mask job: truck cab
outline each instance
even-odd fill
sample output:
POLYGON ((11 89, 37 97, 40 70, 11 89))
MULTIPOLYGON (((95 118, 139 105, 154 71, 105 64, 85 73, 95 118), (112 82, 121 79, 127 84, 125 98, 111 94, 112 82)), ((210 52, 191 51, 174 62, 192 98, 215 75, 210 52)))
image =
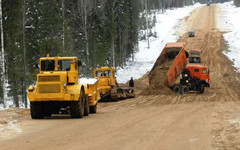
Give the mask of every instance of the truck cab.
POLYGON ((93 71, 93 76, 94 78, 98 78, 99 80, 99 86, 101 90, 100 91, 103 96, 105 94, 114 87, 118 86, 117 85, 117 82, 115 76, 115 69, 112 67, 100 67, 102 68, 98 68, 93 71))
POLYGON ((112 67, 100 67, 102 68, 98 68, 93 71, 93 76, 99 80, 99 86, 101 99, 104 100, 116 101, 120 99, 122 99, 131 98, 135 96, 133 88, 125 85, 119 85, 117 82, 115 75, 115 69, 112 67))
POLYGON ((201 59, 200 54, 203 52, 199 49, 191 49, 189 52, 189 63, 201 63, 201 59))
POLYGON ((187 85, 189 90, 194 90, 200 92, 198 93, 203 93, 205 88, 206 87, 210 87, 210 73, 209 69, 202 65, 198 64, 188 64, 185 68, 183 72, 182 73, 182 79, 180 81, 181 85, 187 85))
POLYGON ((79 84, 78 79, 79 81, 79 69, 80 63, 76 57, 58 57, 60 56, 53 57, 49 57, 49 54, 47 57, 43 57, 39 59, 39 72, 37 75, 37 81, 35 86, 30 86, 28 90, 28 96, 30 104, 31 115, 33 119, 40 119, 44 117, 48 117, 52 114, 59 114, 61 110, 63 110, 70 113, 71 117, 76 118, 81 118, 85 115, 88 115, 89 111, 88 92, 88 85, 83 84, 79 84))

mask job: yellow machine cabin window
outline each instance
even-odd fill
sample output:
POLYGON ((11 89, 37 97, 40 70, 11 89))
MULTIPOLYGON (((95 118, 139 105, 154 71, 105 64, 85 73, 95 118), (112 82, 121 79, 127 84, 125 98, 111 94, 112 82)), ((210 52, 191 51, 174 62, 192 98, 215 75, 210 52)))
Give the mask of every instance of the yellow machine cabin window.
POLYGON ((46 61, 41 61, 41 71, 54 71, 55 65, 54 60, 44 60, 46 61))
POLYGON ((102 71, 96 71, 95 75, 98 77, 101 77, 102 75, 102 71))
POLYGON ((104 76, 111 76, 111 71, 110 70, 106 70, 105 72, 104 70, 104 76))
POLYGON ((70 71, 71 63, 72 62, 74 61, 72 60, 59 60, 59 70, 62 71, 70 71))

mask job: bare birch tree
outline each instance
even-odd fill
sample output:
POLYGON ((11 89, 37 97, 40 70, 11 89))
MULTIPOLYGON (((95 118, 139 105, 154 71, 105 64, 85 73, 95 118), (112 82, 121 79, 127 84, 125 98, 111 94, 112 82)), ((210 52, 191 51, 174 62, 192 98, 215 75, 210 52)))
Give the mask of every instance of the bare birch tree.
POLYGON ((26 44, 25 39, 25 32, 26 16, 26 10, 25 6, 26 4, 26 0, 23 0, 22 9, 23 13, 22 11, 22 38, 23 38, 22 40, 23 44, 22 42, 23 48, 23 63, 24 67, 23 65, 24 71, 24 80, 23 78, 24 82, 24 103, 26 109, 28 105, 27 100, 27 95, 28 79, 28 74, 26 59, 26 47, 25 42, 26 44))
POLYGON ((3 96, 3 104, 5 109, 7 105, 6 102, 7 95, 6 94, 6 80, 5 65, 5 58, 4 47, 4 43, 3 28, 3 21, 2 6, 2 0, 0 0, 0 22, 1 38, 1 58, 2 62, 1 60, 2 66, 2 80, 3 96))

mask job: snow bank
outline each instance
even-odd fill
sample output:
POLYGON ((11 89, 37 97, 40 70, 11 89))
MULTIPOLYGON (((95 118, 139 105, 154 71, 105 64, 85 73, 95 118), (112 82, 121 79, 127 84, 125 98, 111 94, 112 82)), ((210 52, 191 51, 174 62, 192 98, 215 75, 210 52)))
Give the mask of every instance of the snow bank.
POLYGON ((97 82, 98 79, 92 78, 80 78, 79 81, 80 84, 95 84, 93 83, 97 82))
POLYGON ((140 41, 138 42, 139 46, 139 50, 135 55, 134 61, 129 60, 124 68, 117 68, 116 76, 119 83, 124 83, 129 80, 130 80, 130 77, 137 79, 143 76, 146 72, 150 71, 163 48, 167 42, 176 42, 180 36, 176 35, 176 31, 177 29, 179 33, 184 33, 185 29, 183 23, 185 22, 180 20, 184 18, 187 16, 189 16, 192 11, 196 8, 202 6, 201 4, 197 3, 197 4, 190 6, 185 7, 183 8, 179 8, 172 10, 167 10, 164 14, 158 13, 156 14, 156 18, 157 22, 155 26, 152 30, 152 32, 156 32, 157 34, 157 38, 151 37, 150 40, 150 47, 148 50, 147 45, 148 45, 147 41, 140 41))
POLYGON ((227 3, 219 4, 220 12, 218 16, 218 27, 221 31, 226 32, 223 36, 228 45, 228 50, 226 50, 223 52, 230 60, 234 62, 234 67, 238 68, 237 69, 237 72, 240 72, 240 23, 239 19, 240 15, 240 8, 235 7, 233 4, 233 2, 225 2, 227 3))

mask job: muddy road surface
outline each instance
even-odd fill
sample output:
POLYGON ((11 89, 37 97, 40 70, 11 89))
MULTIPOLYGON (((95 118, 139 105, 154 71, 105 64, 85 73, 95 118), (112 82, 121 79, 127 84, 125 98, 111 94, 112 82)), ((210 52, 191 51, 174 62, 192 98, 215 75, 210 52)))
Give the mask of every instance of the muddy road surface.
MULTIPOLYGON (((206 150, 217 149, 222 150, 231 149, 235 150, 240 149, 240 84, 240 75, 235 72, 231 62, 221 53, 226 48, 221 33, 216 26, 216 15, 218 11, 217 5, 212 5, 208 7, 206 6, 194 10, 189 17, 185 19, 187 27, 186 34, 182 35, 179 41, 187 41, 187 49, 198 48, 203 51, 202 55, 203 63, 210 68, 211 80, 211 88, 208 88, 204 94, 198 94, 194 92, 185 95, 165 94, 144 96, 142 95, 135 98, 117 102, 99 103, 98 112, 82 119, 72 119, 68 116, 56 116, 50 119, 36 120, 31 119, 28 110, 8 110, 16 116, 14 117, 6 116, 5 111, 0 111, 1 120, 0 126, 14 126, 8 130, 1 130, 0 141, 0 149, 3 150, 17 149, 22 150, 34 149, 49 150, 55 149, 104 150, 131 150, 135 149, 142 150, 206 150), (188 38, 187 31, 194 28, 196 37, 192 38, 188 38), (9 120, 13 120, 12 124, 9 120)), ((145 78, 138 82, 148 80, 145 78)))

